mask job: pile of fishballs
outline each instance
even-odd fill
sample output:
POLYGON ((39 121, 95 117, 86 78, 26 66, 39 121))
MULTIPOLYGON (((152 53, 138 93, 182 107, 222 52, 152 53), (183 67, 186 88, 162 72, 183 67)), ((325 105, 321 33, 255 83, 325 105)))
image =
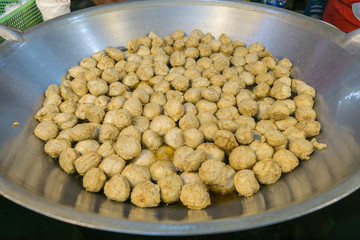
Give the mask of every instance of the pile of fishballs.
POLYGON ((148 35, 128 40, 125 51, 115 47, 109 47, 81 60, 80 64, 70 68, 59 86, 52 83, 46 90, 43 106, 34 117, 40 122, 33 132, 38 138, 46 142, 45 151, 50 157, 58 159, 60 167, 67 173, 77 173, 83 176, 83 187, 90 192, 103 192, 107 198, 119 202, 130 201, 138 207, 156 207, 162 202, 169 204, 179 202, 191 209, 203 209, 211 204, 210 192, 225 194, 235 191, 241 196, 248 197, 259 191, 260 186, 274 184, 285 173, 290 172, 299 165, 299 160, 308 160, 315 147, 321 149, 327 145, 318 143, 313 137, 320 133, 321 125, 316 120, 316 113, 313 108, 315 95, 315 89, 304 82, 290 77, 292 63, 286 58, 278 60, 257 41, 246 47, 242 41, 233 41, 224 33, 217 39, 209 33, 205 34, 196 29, 186 36, 182 30, 175 30, 171 36, 161 37, 152 32, 148 35))

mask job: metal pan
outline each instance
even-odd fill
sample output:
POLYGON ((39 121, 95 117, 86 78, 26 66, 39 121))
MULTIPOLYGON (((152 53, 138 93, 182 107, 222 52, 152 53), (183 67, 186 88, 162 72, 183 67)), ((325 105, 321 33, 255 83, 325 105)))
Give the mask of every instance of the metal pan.
POLYGON ((360 184, 360 103, 359 31, 347 35, 332 27, 319 21, 288 11, 250 3, 235 1, 131 1, 131 2, 100 6, 73 13, 41 24, 23 33, 17 33, 13 38, 21 41, 6 41, 0 45, 0 110, 0 193, 16 203, 48 216, 78 225, 118 232, 155 235, 184 235, 235 231, 259 227, 295 218, 329 205, 356 190, 360 184), (50 83, 59 83, 68 68, 79 63, 81 59, 108 46, 125 46, 127 39, 141 36, 153 31, 162 36, 168 35, 176 29, 182 29, 187 33, 196 28, 212 33, 217 37, 224 32, 231 38, 250 44, 256 41, 262 42, 275 57, 286 57, 292 60, 295 67, 291 76, 304 80, 317 89, 316 108, 323 130, 317 141, 328 144, 328 150, 314 152, 310 161, 303 161, 295 171, 284 175, 278 183, 261 189, 260 193, 248 198, 227 198, 221 201, 214 200, 215 204, 204 210, 189 210, 179 205, 163 205, 157 208, 145 209, 137 208, 128 203, 119 204, 105 199, 103 195, 84 192, 80 180, 61 171, 57 163, 43 153, 43 143, 32 135, 36 123, 33 117, 43 98, 42 94, 50 83), (11 127, 14 121, 21 123, 18 127, 11 127))

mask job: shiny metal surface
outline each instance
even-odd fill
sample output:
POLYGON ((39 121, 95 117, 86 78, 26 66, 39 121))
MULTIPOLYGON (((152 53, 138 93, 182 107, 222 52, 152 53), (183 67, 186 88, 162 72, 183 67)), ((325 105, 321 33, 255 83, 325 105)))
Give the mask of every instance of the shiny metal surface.
POLYGON ((81 11, 43 23, 24 33, 24 42, 7 41, 0 45, 0 107, 1 111, 0 126, 0 191, 2 195, 28 208, 51 217, 83 226, 126 233, 172 235, 183 235, 222 232, 248 229, 288 220, 329 205, 356 190, 360 184, 360 80, 360 63, 357 58, 356 37, 350 40, 341 32, 321 22, 288 11, 250 3, 234 1, 146 1, 105 5, 81 11), (291 76, 304 80, 317 89, 317 94, 315 107, 323 130, 317 141, 328 144, 328 149, 314 152, 310 161, 302 161, 300 166, 290 174, 285 174, 278 183, 261 189, 260 193, 248 198, 231 198, 219 201, 204 210, 189 210, 179 205, 171 205, 148 209, 137 208, 128 203, 121 204, 106 200, 103 195, 84 192, 80 179, 66 174, 58 167, 58 163, 44 154, 43 143, 32 135, 36 122, 32 117, 40 107, 43 93, 50 83, 59 83, 66 70, 94 52, 109 46, 125 46, 127 39, 140 36, 153 31, 162 36, 170 35, 173 30, 182 29, 187 33, 196 28, 213 33, 216 37, 225 32, 230 38, 243 41, 247 44, 257 41, 261 42, 277 57, 286 57, 292 60, 295 67, 291 76), (18 127, 11 127, 14 121, 21 123, 18 127))

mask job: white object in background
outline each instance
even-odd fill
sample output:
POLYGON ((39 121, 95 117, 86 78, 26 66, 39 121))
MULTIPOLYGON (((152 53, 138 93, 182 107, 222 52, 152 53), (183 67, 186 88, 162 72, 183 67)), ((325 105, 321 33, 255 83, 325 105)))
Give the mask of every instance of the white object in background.
POLYGON ((70 5, 71 1, 69 0, 36 0, 37 7, 38 7, 43 17, 44 22, 45 21, 65 14, 70 13, 70 5))

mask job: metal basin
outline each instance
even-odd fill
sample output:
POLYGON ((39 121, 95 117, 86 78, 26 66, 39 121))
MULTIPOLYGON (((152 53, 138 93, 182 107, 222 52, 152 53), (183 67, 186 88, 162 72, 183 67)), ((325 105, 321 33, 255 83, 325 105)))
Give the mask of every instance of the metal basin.
POLYGON ((71 223, 94 228, 127 233, 169 235, 184 235, 244 230, 288 220, 308 213, 329 205, 356 190, 360 183, 360 88, 359 38, 356 32, 347 35, 324 23, 287 11, 244 2, 218 1, 137 1, 96 7, 73 13, 39 25, 23 34, 23 42, 7 41, 0 45, 0 106, 1 111, 0 126, 0 193, 15 202, 42 214, 71 223), (315 107, 323 130, 317 141, 328 144, 328 149, 314 152, 310 161, 303 161, 299 167, 290 174, 286 174, 274 185, 262 188, 258 194, 248 198, 229 197, 220 201, 213 198, 214 204, 204 210, 189 210, 179 204, 147 209, 138 208, 128 203, 116 203, 108 200, 101 194, 88 193, 83 190, 80 179, 66 174, 59 168, 58 163, 45 155, 43 149, 44 143, 34 137, 32 133, 36 123, 32 116, 40 107, 44 92, 49 84, 60 82, 67 69, 76 64, 83 58, 108 46, 124 46, 129 38, 138 37, 153 31, 162 36, 170 35, 173 30, 182 29, 187 33, 196 28, 213 33, 216 37, 225 32, 231 39, 244 41, 247 45, 259 40, 276 57, 286 57, 292 60, 295 67, 291 76, 304 80, 316 88, 317 94, 315 107), (21 123, 18 127, 11 127, 14 121, 21 123))

